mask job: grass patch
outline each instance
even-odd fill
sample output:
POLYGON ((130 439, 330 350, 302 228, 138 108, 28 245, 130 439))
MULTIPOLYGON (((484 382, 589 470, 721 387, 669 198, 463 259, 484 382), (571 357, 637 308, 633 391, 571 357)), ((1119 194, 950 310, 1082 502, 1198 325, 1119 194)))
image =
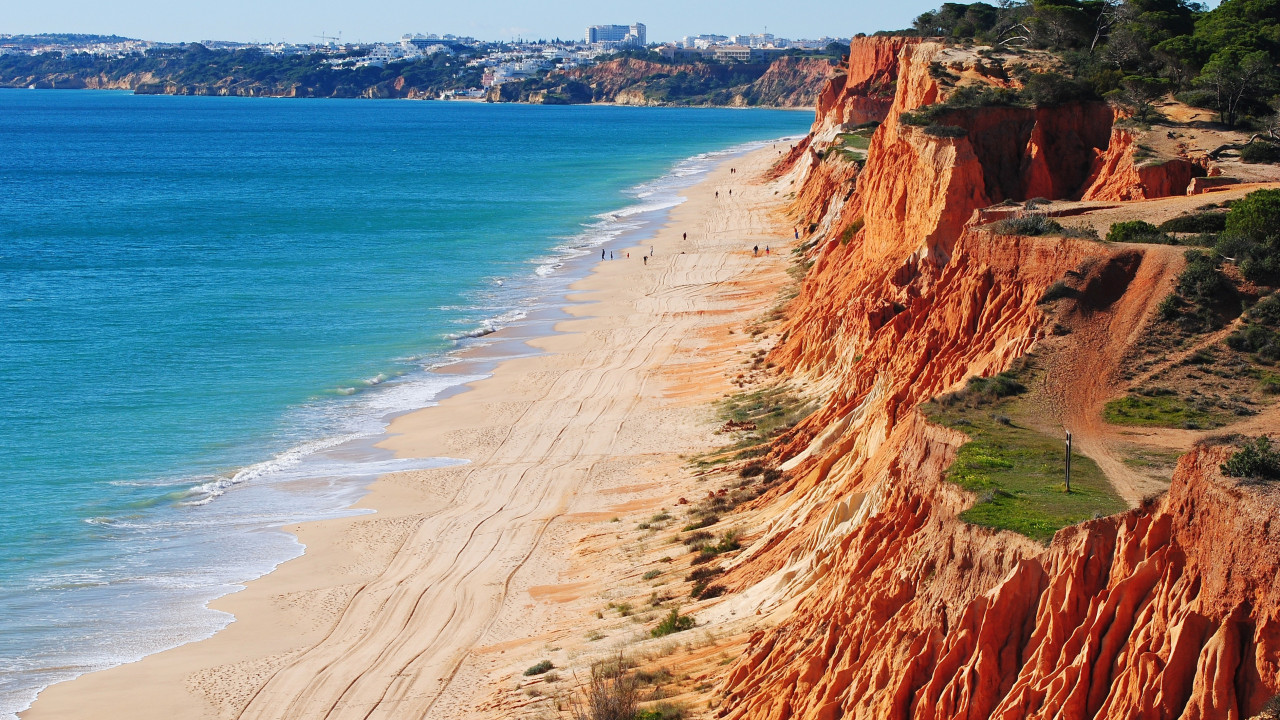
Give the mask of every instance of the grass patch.
POLYGON ((1111 424, 1128 426, 1197 429, 1215 428, 1224 425, 1230 416, 1203 405, 1197 404, 1175 394, 1154 393, 1150 394, 1133 394, 1110 401, 1104 407, 1104 419, 1111 424))
POLYGON ((837 136, 839 142, 843 147, 856 149, 865 151, 869 148, 870 140, 870 133, 842 133, 837 136))
MULTIPOLYGON (((949 405, 931 401, 922 408, 931 421, 962 430, 971 440, 962 446, 946 478, 978 496, 974 505, 959 516, 966 522, 996 529, 1010 530, 1047 543, 1058 529, 1089 519, 1122 511, 1126 505, 1094 462, 1078 453, 1072 455, 1072 490, 1065 493, 1064 475, 1065 451, 1063 439, 1045 435, 1020 425, 1011 418, 1019 417, 1019 399, 986 395, 988 401, 980 404, 955 402, 949 405)), ((982 394, 968 398, 976 401, 982 394)))
POLYGON ((736 394, 720 402, 717 410, 723 419, 740 427, 755 427, 743 433, 730 449, 737 450, 752 448, 767 442, 790 429, 818 408, 817 402, 800 396, 784 386, 780 385, 736 394))

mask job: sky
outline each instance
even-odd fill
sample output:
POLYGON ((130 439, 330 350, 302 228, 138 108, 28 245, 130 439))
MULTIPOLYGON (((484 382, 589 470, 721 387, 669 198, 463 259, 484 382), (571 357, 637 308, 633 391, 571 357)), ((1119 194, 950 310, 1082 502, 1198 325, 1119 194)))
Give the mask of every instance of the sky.
POLYGON ((341 34, 344 41, 389 41, 408 33, 450 33, 490 40, 558 38, 581 39, 586 25, 646 23, 650 42, 668 41, 700 33, 736 34, 766 32, 789 38, 848 37, 857 33, 906 27, 916 15, 940 4, 941 0, 625 0, 610 2, 583 0, 381 0, 360 3, 347 0, 0 0, 0 33, 20 34, 55 32, 110 34, 163 42, 211 40, 315 42, 315 36, 341 34))

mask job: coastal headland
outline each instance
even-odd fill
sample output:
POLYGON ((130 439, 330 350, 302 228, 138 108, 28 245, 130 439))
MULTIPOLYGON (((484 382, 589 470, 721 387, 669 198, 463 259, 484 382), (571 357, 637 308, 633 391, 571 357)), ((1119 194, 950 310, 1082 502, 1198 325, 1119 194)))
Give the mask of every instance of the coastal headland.
POLYGON ((238 620, 215 638, 49 689, 27 717, 552 717, 571 714, 585 687, 630 698, 625 718, 771 720, 847 718, 1274 718, 1280 710, 1280 490, 1280 374, 1280 164, 1258 160, 1273 144, 1166 93, 1150 102, 1148 121, 1073 84, 1052 52, 901 36, 854 38, 841 72, 823 87, 811 133, 800 142, 763 150, 713 171, 650 244, 625 250, 577 285, 562 332, 535 342, 545 354, 509 362, 464 394, 394 422, 384 446, 401 455, 463 457, 470 465, 383 477, 363 503, 378 514, 295 527, 308 554, 216 604, 238 620))

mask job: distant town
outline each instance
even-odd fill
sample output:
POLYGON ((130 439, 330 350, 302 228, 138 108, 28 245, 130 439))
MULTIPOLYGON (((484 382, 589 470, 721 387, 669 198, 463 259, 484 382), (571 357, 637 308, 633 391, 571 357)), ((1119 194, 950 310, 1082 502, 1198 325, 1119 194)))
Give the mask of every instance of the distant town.
MULTIPOLYGON (((621 53, 651 54, 672 62, 766 63, 780 56, 825 53, 832 44, 847 45, 849 38, 788 39, 765 32, 733 35, 706 34, 687 36, 675 43, 649 44, 646 24, 637 22, 629 25, 589 25, 580 40, 539 40, 489 41, 451 34, 410 33, 393 42, 344 42, 340 35, 318 34, 313 43, 202 41, 197 43, 211 50, 255 50, 270 56, 325 56, 318 61, 336 69, 374 67, 436 59, 440 55, 465 59, 465 67, 482 70, 479 86, 449 91, 452 96, 482 98, 492 89, 509 82, 524 80, 552 71, 590 66, 621 53)), ((102 59, 135 57, 187 47, 192 43, 165 43, 114 36, 72 34, 0 35, 0 54, 55 57, 90 56, 102 59)))

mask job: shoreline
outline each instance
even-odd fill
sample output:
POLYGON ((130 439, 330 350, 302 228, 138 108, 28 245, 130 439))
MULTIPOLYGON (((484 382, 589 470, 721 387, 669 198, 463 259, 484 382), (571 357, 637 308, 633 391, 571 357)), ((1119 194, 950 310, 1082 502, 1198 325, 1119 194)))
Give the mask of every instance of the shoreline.
MULTIPOLYGON (((57 651, 26 655, 20 646, 12 655, 18 660, 9 679, 0 718, 16 718, 45 688, 206 639, 234 621, 215 602, 305 552, 294 534, 279 530, 299 523, 366 512, 354 506, 377 476, 393 469, 409 469, 437 461, 394 460, 390 451, 375 448, 391 419, 466 390, 465 382, 486 375, 504 359, 536 353, 523 340, 552 333, 555 322, 571 317, 563 311, 570 284, 588 274, 593 264, 588 262, 599 246, 618 247, 626 238, 650 235, 665 222, 671 206, 688 186, 702 179, 715 164, 757 145, 756 141, 696 153, 656 169, 653 177, 619 192, 606 211, 583 217, 572 232, 552 235, 517 269, 523 276, 505 272, 504 302, 473 322, 458 324, 457 343, 406 372, 356 395, 344 415, 370 420, 357 426, 358 435, 310 435, 297 444, 263 454, 207 482, 203 476, 179 487, 188 491, 183 503, 213 504, 213 509, 196 511, 196 517, 249 519, 226 527, 229 532, 179 536, 187 547, 218 554, 216 561, 193 567, 192 574, 201 576, 196 590, 176 596, 142 574, 136 579, 146 597, 136 592, 119 607, 120 622, 105 625, 93 638, 68 635, 66 645, 47 643, 57 651), (500 330, 476 337, 473 330, 496 327, 500 330), (137 607, 159 610, 138 616, 137 607), (221 542, 238 551, 220 552, 221 542), (265 516, 265 508, 279 511, 265 516), (370 406, 382 412, 365 412, 370 406)), ((111 605, 103 601, 103 613, 116 614, 111 605)), ((217 528, 216 519, 202 525, 217 528)), ((28 606, 40 598, 28 595, 28 606)))
MULTIPOLYGON (((356 647, 328 648, 320 641, 357 614, 373 583, 384 596, 400 593, 421 570, 402 549, 416 538, 432 548, 459 542, 460 555, 477 552, 466 544, 490 518, 489 491, 467 504, 468 476, 510 463, 481 457, 487 442, 458 428, 470 425, 492 430, 491 421, 481 418, 495 393, 508 396, 535 374, 582 372, 582 367, 563 367, 567 355, 601 349, 584 340, 581 326, 626 316, 619 280, 634 281, 678 263, 675 228, 691 216, 715 214, 710 194, 731 177, 725 165, 730 155, 693 186, 682 190, 689 201, 669 210, 666 225, 656 231, 652 244, 663 248, 650 268, 634 258, 599 263, 565 295, 567 319, 554 323, 555 334, 527 341, 537 354, 503 360, 488 378, 468 383, 436 405, 395 417, 378 447, 395 451, 398 457, 472 457, 470 466, 395 473, 379 478, 346 517, 285 526, 308 551, 208 607, 233 614, 235 621, 212 637, 47 688, 23 717, 63 716, 86 712, 113 717, 112 707, 133 717, 219 717, 253 699, 252 707, 283 707, 253 687, 272 674, 286 696, 293 691, 287 676, 320 656, 326 669, 337 661, 364 663, 356 647), (156 689, 144 715, 129 702, 130 690, 143 683, 156 689), (471 528, 466 538, 451 538, 447 531, 454 525, 471 528), (408 575, 389 581, 385 575, 399 563, 408 575), (428 520, 441 521, 443 529, 430 528, 428 520)), ((534 568, 524 574, 547 575, 549 560, 536 552, 552 524, 562 518, 600 458, 579 469, 576 481, 546 482, 560 493, 548 493, 512 520, 511 544, 529 547, 504 582, 504 599, 517 572, 532 561, 534 568), (540 528, 522 523, 528 515, 547 515, 540 528)), ((500 606, 491 611, 488 624, 461 623, 470 636, 451 635, 440 649, 446 658, 461 651, 464 657, 497 625, 500 606)), ((471 568, 482 589, 511 558, 485 558, 471 568)), ((767 166, 775 156, 765 146, 734 162, 767 166)), ((622 429, 634 407, 613 408, 622 429)), ((663 364, 641 361, 633 367, 655 373, 663 364)), ((518 475, 502 470, 514 484, 537 467, 526 467, 518 475)), ((579 448, 560 459, 570 464, 586 455, 579 448)), ((508 530, 503 522, 489 522, 487 529, 500 535, 508 530)), ((534 448, 548 440, 535 431, 528 440, 534 448)), ((628 380, 637 394, 645 391, 645 381, 628 380)), ((520 433, 518 422, 507 427, 508 438, 520 433)), ((573 388, 553 405, 573 400, 573 388)), ((572 427, 574 433, 591 435, 591 428, 572 427)), ((777 246, 786 242, 783 236, 768 236, 777 246)), ((453 632, 446 620, 436 633, 453 632)), ((255 716, 272 717, 277 713, 263 709, 255 716)), ((462 661, 458 660, 448 678, 457 675, 462 661)), ((558 420, 570 425, 579 413, 558 420)), ((728 256, 715 265, 724 272, 728 256)), ((702 223, 710 229, 715 224, 708 216, 702 223)), ((588 328, 587 341, 600 330, 588 328)), ((447 605, 445 597, 431 607, 447 605)))

